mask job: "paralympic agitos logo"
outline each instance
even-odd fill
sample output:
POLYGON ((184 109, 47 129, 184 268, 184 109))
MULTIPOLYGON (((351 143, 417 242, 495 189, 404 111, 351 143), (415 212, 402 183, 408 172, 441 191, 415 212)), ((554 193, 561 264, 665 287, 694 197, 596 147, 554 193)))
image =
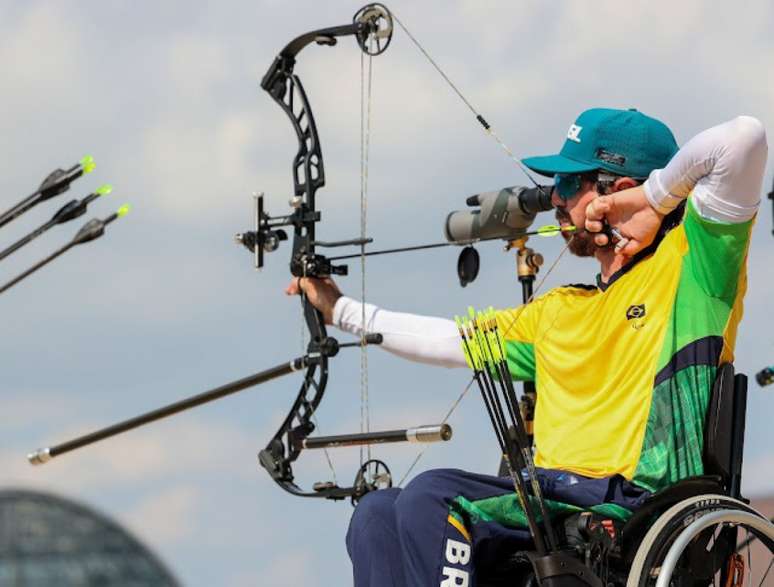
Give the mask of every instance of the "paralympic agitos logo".
POLYGON ((633 329, 637 330, 641 329, 644 325, 642 318, 644 318, 646 314, 645 304, 637 304, 629 306, 626 312, 627 321, 632 321, 631 325, 633 329))

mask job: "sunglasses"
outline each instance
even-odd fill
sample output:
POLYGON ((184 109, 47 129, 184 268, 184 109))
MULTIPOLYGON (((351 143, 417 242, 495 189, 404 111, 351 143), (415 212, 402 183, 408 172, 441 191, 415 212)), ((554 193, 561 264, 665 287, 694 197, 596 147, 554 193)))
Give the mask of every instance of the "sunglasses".
POLYGON ((580 190, 582 186, 582 181, 586 179, 597 183, 597 189, 607 190, 616 181, 617 176, 600 171, 580 174, 556 174, 554 177, 554 186, 560 198, 564 200, 568 200, 574 197, 580 190))
POLYGON ((560 198, 564 200, 572 199, 580 190, 582 186, 582 174, 556 174, 554 177, 554 186, 560 198))

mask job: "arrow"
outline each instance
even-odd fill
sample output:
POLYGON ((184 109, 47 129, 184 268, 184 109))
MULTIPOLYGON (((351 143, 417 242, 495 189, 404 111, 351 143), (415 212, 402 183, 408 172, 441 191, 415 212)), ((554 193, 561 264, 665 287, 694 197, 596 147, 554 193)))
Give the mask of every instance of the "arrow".
POLYGON ((85 213, 89 204, 94 200, 102 195, 108 195, 112 190, 112 186, 105 184, 81 200, 73 200, 68 203, 57 211, 50 220, 17 241, 8 247, 0 253, 0 260, 2 260, 44 233, 52 227, 58 224, 62 224, 81 216, 85 213))
POLYGON ((57 169, 47 176, 36 191, 8 210, 0 214, 0 228, 29 210, 36 205, 68 190, 72 182, 80 177, 93 171, 96 166, 93 157, 87 155, 76 164, 67 170, 57 169))
POLYGON ((126 203, 114 213, 104 219, 93 219, 87 222, 76 234, 71 241, 59 249, 7 283, 0 288, 0 294, 1 294, 22 280, 75 246, 97 239, 103 235, 106 226, 115 220, 127 214, 130 208, 126 203))
MULTIPOLYGON (((334 261, 373 256, 412 251, 451 246, 458 246, 472 244, 494 240, 503 240, 499 238, 481 239, 475 241, 457 242, 452 242, 446 241, 437 243, 374 251, 365 253, 364 255, 358 254, 330 257, 328 261, 334 261)), ((555 236, 564 232, 571 233, 578 229, 573 225, 566 226, 550 225, 545 225, 534 231, 530 231, 518 234, 518 238, 530 236, 537 236, 548 237, 555 236)))

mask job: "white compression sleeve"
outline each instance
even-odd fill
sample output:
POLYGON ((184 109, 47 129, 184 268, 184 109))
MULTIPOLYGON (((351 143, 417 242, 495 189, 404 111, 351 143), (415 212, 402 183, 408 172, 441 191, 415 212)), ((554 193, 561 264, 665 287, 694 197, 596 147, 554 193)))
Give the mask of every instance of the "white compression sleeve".
MULTIPOLYGON (((379 333, 383 336, 382 348, 400 357, 417 362, 450 368, 467 366, 462 348, 459 334, 455 323, 447 319, 387 311, 370 304, 365 304, 365 325, 366 334, 379 333)), ((333 324, 338 328, 359 337, 362 335, 362 313, 364 304, 356 300, 343 296, 335 304, 333 314, 333 324)))
POLYGON ((683 146, 664 169, 653 171, 644 185, 645 194, 652 206, 661 213, 667 213, 673 209, 693 191, 692 199, 696 209, 702 217, 720 222, 737 223, 745 222, 754 216, 760 204, 760 194, 768 149, 765 131, 760 121, 750 116, 740 116, 732 120, 701 132, 683 146))

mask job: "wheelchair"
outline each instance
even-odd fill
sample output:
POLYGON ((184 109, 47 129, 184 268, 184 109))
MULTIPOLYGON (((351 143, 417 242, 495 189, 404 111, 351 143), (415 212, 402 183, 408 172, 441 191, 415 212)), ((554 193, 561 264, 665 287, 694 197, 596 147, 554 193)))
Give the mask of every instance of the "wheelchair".
POLYGON ((573 556, 555 561, 543 561, 531 551, 514 552, 494 567, 476 570, 478 587, 703 587, 774 586, 774 523, 752 508, 741 494, 741 482, 747 389, 747 377, 736 373, 730 363, 719 367, 708 406, 704 440, 704 475, 685 479, 653 495, 625 523, 593 512, 583 512, 552 520, 556 533, 561 537, 562 553, 573 556))

